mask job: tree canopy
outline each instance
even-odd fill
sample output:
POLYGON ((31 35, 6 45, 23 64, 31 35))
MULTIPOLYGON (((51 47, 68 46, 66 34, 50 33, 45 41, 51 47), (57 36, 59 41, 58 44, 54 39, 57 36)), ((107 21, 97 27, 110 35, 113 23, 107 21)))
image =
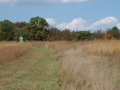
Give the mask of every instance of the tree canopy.
POLYGON ((58 28, 50 26, 47 21, 44 18, 37 16, 35 17, 30 18, 29 22, 28 23, 26 22, 16 22, 14 23, 8 20, 6 20, 0 21, 0 38, 1 42, 3 40, 11 41, 9 40, 14 40, 18 41, 19 37, 22 36, 24 40, 24 41, 31 40, 35 40, 46 41, 44 40, 51 41, 57 41, 55 40, 59 41, 61 40, 72 41, 86 40, 101 39, 105 39, 109 40, 114 39, 118 39, 119 41, 120 37, 120 30, 116 27, 110 28, 103 32, 102 30, 96 30, 96 32, 92 32, 91 34, 90 30, 82 31, 83 30, 71 31, 69 29, 59 30, 58 28))
POLYGON ((2 31, 2 35, 1 35, 3 40, 12 40, 13 38, 13 23, 12 22, 8 20, 5 20, 0 22, 0 26, 2 31))

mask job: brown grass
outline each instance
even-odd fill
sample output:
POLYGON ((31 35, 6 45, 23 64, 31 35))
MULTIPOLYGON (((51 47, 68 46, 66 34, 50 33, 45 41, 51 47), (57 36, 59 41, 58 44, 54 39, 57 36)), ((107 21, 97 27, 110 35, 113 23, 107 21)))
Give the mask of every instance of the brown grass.
POLYGON ((61 90, 120 90, 120 63, 119 58, 116 58, 116 56, 119 56, 119 51, 115 53, 113 52, 116 50, 120 50, 117 48, 120 48, 119 43, 118 41, 95 41, 87 42, 89 41, 85 41, 83 42, 73 42, 66 44, 66 41, 65 43, 61 43, 58 48, 59 48, 65 44, 65 48, 67 44, 68 45, 67 48, 70 47, 69 49, 64 48, 65 51, 61 53, 61 58, 59 61, 60 68, 59 79, 59 85, 61 88, 61 90), (99 54, 101 51, 101 49, 103 49, 102 54, 103 55, 99 54), (112 57, 109 57, 109 55, 112 55, 112 57), (114 56, 115 54, 115 58, 114 56))
POLYGON ((55 50, 57 53, 61 53, 67 50, 72 48, 77 49, 75 48, 81 45, 85 45, 90 43, 90 41, 86 41, 88 42, 84 41, 80 42, 82 41, 79 42, 75 41, 70 42, 72 41, 44 41, 46 42, 34 41, 36 42, 32 42, 31 41, 32 45, 37 46, 43 46, 47 48, 51 48, 55 50))
POLYGON ((63 51, 69 48, 69 44, 72 42, 61 41, 57 41, 53 42, 55 41, 47 42, 49 41, 43 42, 36 41, 38 42, 33 42, 31 43, 35 46, 42 46, 47 48, 51 48, 55 50, 57 53, 58 51, 58 53, 63 51))
MULTIPOLYGON (((55 50, 57 52, 55 53, 61 56, 61 57, 59 61, 60 70, 59 73, 59 82, 60 90, 120 90, 120 49, 120 42, 116 40, 112 40, 114 41, 89 41, 71 42, 62 41, 58 42, 30 42, 35 46, 43 46, 47 48, 51 48, 55 50)), ((6 47, 8 47, 7 45, 6 47)))
POLYGON ((120 53, 120 41, 116 40, 110 40, 106 41, 94 41, 89 45, 88 45, 83 49, 83 53, 84 52, 88 54, 102 55, 105 56, 118 56, 120 53))
POLYGON ((0 42, 0 63, 4 63, 3 62, 11 60, 17 57, 19 57, 26 53, 31 47, 32 45, 29 43, 24 43, 10 42, 0 42))

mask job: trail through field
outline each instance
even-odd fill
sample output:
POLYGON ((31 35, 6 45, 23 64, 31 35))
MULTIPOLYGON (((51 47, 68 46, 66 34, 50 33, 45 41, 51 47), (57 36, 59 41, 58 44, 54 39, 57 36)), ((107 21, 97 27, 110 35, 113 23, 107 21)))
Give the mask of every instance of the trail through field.
POLYGON ((28 53, 21 57, 11 61, 5 63, 0 65, 0 90, 57 90, 59 89, 58 84, 58 75, 57 77, 58 69, 58 61, 57 63, 58 57, 52 49, 50 49, 42 47, 37 47, 33 46, 33 47, 28 53))

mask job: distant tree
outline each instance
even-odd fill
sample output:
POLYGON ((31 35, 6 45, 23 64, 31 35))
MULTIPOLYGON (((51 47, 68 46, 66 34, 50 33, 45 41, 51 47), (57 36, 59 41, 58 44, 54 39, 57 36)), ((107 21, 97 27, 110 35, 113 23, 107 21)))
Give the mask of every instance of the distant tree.
POLYGON ((117 27, 113 27, 111 31, 112 31, 114 38, 119 39, 120 39, 120 32, 118 28, 117 27))
POLYGON ((78 40, 92 40, 93 38, 92 34, 91 34, 90 30, 86 31, 79 31, 78 34, 78 40))
POLYGON ((38 25, 36 26, 42 29, 45 27, 49 26, 49 25, 45 19, 38 16, 36 17, 34 17, 30 19, 29 23, 32 25, 38 25))
POLYGON ((66 29, 62 31, 62 40, 66 40, 69 41, 70 39, 70 37, 71 33, 69 29, 66 29))
POLYGON ((93 33, 94 38, 97 39, 104 39, 104 37, 105 33, 100 29, 101 30, 97 30, 97 31, 93 33))
POLYGON ((105 33, 104 38, 108 40, 112 40, 116 38, 114 36, 112 30, 113 29, 109 29, 106 31, 106 35, 105 33))
POLYGON ((58 29, 56 27, 55 36, 55 40, 60 41, 62 36, 62 32, 58 29))
POLYGON ((52 27, 51 28, 49 31, 48 35, 48 37, 49 35, 48 40, 53 41, 55 41, 55 36, 56 28, 52 27))
POLYGON ((2 33, 3 32, 1 26, 0 28, 0 36, 2 33))
POLYGON ((26 26, 26 22, 15 22, 14 24, 14 28, 24 28, 22 27, 26 26))
POLYGON ((0 26, 2 29, 3 36, 4 38, 2 39, 7 40, 13 40, 14 35, 13 28, 13 23, 12 22, 8 20, 5 20, 0 22, 0 26))
POLYGON ((23 38, 23 42, 24 41, 28 40, 28 31, 23 28, 16 28, 15 31, 16 31, 15 35, 14 40, 19 41, 19 39, 22 35, 23 38))
POLYGON ((70 36, 70 40, 73 41, 77 41, 78 33, 74 31, 72 31, 70 36))
POLYGON ((4 37, 3 34, 2 28, 0 26, 0 41, 2 41, 4 37))
POLYGON ((49 25, 45 19, 37 16, 38 17, 34 17, 30 19, 29 24, 31 24, 27 26, 29 26, 28 29, 29 27, 30 36, 28 36, 33 38, 31 39, 38 40, 45 40, 45 36, 46 28, 50 26, 49 25))

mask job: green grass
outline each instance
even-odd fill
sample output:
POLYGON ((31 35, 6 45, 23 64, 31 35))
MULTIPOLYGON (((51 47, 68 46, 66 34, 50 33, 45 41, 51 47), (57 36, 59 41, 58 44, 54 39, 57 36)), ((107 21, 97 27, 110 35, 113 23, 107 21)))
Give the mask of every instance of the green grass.
POLYGON ((58 61, 56 60, 60 59, 58 57, 52 49, 50 49, 42 47, 37 47, 33 46, 33 48, 25 55, 17 59, 13 60, 9 62, 3 63, 5 64, 0 65, 0 90, 59 90, 58 81, 58 61))

